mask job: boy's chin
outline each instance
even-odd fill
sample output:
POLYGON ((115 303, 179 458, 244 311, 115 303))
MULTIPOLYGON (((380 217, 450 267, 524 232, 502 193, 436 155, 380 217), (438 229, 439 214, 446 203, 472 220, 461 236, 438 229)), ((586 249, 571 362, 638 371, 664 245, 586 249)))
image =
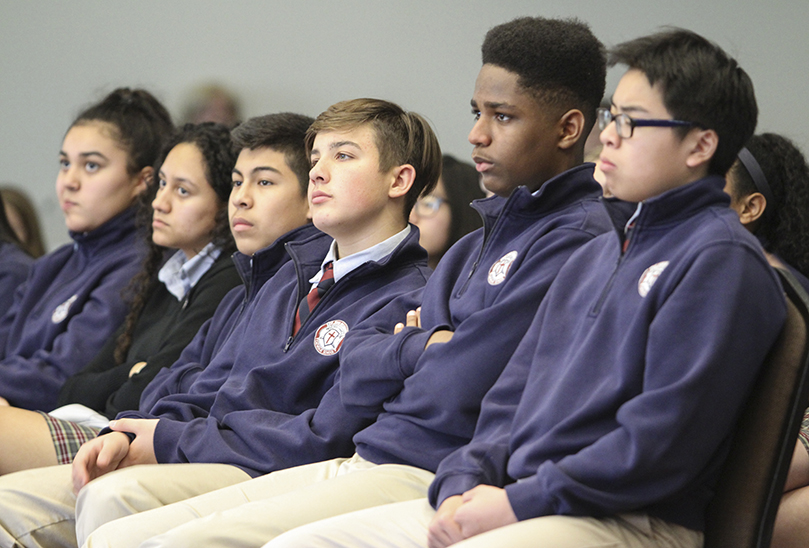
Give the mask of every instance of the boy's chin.
POLYGON ((518 185, 511 181, 496 176, 484 175, 481 179, 481 183, 485 191, 505 198, 509 197, 510 195, 518 185))

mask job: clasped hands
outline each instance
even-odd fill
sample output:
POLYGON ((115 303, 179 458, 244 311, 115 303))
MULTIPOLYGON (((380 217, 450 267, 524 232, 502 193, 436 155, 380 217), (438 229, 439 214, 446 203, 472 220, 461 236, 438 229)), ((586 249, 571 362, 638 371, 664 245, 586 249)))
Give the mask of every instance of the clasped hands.
POLYGON ((138 464, 157 464, 154 448, 154 433, 159 419, 120 419, 111 422, 110 427, 114 432, 94 438, 81 446, 72 464, 72 476, 74 492, 78 493, 81 488, 94 479, 114 470, 138 464), (130 438, 124 432, 135 434, 135 438, 130 444, 130 438))

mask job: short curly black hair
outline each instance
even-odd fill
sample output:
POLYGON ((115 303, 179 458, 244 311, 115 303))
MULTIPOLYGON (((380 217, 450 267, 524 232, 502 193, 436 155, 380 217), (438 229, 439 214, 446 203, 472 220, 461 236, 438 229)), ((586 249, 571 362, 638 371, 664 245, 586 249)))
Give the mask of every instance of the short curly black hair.
POLYGON ((606 82, 606 55, 604 46, 593 34, 588 25, 577 19, 550 19, 539 17, 522 17, 494 27, 487 33, 481 49, 483 63, 498 66, 518 75, 520 85, 531 93, 542 105, 558 109, 560 114, 571 109, 578 109, 584 114, 586 123, 584 135, 588 135, 595 121, 595 112, 604 94, 606 82))
MULTIPOLYGON (((755 130, 758 112, 752 81, 743 69, 717 45, 692 31, 676 28, 669 28, 654 34, 638 38, 618 45, 610 51, 609 65, 622 64, 645 73, 650 85, 660 85, 664 106, 674 119, 692 122, 702 128, 715 130, 720 140, 709 165, 709 173, 724 176, 734 162, 739 151, 755 130)), ((691 128, 678 130, 683 137, 691 128)))
POLYGON ((283 153, 288 167, 292 170, 298 179, 302 197, 306 195, 308 189, 310 162, 304 143, 306 132, 315 119, 304 115, 286 112, 250 118, 233 129, 231 134, 235 144, 240 149, 246 149, 253 150, 264 147, 273 149, 283 153))
MULTIPOLYGON (((780 135, 768 133, 753 136, 745 146, 758 162, 772 192, 773 203, 768 203, 755 230, 755 235, 761 239, 767 251, 773 253, 805 275, 809 276, 809 167, 803 154, 792 141, 780 135)), ((741 162, 737 161, 730 170, 731 194, 736 201, 758 191, 751 176, 741 162)))

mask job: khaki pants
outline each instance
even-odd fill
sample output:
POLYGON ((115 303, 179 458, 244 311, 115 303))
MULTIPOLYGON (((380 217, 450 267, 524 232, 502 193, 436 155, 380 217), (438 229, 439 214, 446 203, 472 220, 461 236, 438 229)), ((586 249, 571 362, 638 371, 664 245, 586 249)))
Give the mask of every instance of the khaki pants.
MULTIPOLYGON (((88 536, 101 526, 134 515, 143 515, 191 498, 250 480, 250 475, 235 466, 223 464, 170 464, 140 465, 115 471, 90 482, 79 494, 76 506, 76 534, 79 545, 89 544, 88 536)), ((151 530, 156 534, 163 531, 158 523, 151 523, 147 520, 141 520, 139 529, 131 531, 132 538, 149 538, 151 530)))
POLYGON ((88 484, 81 492, 77 500, 72 490, 71 464, 28 470, 0 477, 0 547, 77 547, 77 529, 81 540, 98 524, 127 515, 170 503, 250 479, 249 475, 234 466, 200 464, 196 465, 171 465, 137 466, 110 473, 88 484), (93 501, 92 509, 82 512, 87 500, 93 501))
MULTIPOLYGON (((489 548, 494 547, 529 548, 699 548, 703 545, 701 533, 643 515, 631 514, 607 519, 583 518, 560 516, 547 516, 524 521, 472 537, 453 546, 459 548, 489 548)), ((425 498, 421 499, 378 507, 339 516, 300 527, 278 537, 263 548, 362 548, 423 548, 427 546, 427 528, 435 513, 425 498)))
MULTIPOLYGON (((283 470, 160 508, 137 514, 102 525, 87 537, 87 548, 152 546, 191 547, 259 547, 276 536, 292 528, 325 518, 375 506, 424 497, 434 476, 431 472, 408 466, 392 465, 375 465, 356 455, 350 459, 338 459, 283 470)), ((106 512, 103 505, 118 504, 101 497, 100 503, 87 497, 79 513, 80 521, 84 521, 84 513, 106 512)), ((123 486, 117 485, 111 493, 113 498, 118 497, 123 486)), ((128 491, 142 490, 134 485, 125 486, 128 491)), ((149 488, 151 494, 142 496, 151 497, 159 489, 149 488)))

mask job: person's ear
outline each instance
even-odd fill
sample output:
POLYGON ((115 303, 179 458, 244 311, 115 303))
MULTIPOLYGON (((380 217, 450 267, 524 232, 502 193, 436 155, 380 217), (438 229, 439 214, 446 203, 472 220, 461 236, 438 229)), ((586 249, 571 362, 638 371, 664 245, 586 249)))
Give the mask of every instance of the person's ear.
POLYGON ((154 168, 151 166, 146 166, 137 174, 133 178, 133 183, 134 183, 132 196, 134 197, 145 191, 148 186, 153 182, 154 176, 154 168))
POLYGON ((717 149, 719 139, 715 130, 711 129, 700 130, 692 130, 687 138, 690 142, 690 148, 686 163, 689 168, 697 168, 701 166, 708 166, 717 149))
POLYGON ((393 179, 391 181, 388 193, 389 197, 393 199, 405 196, 411 188, 414 182, 416 175, 415 168, 409 164, 404 164, 395 168, 392 172, 393 179))
POLYGON ((571 109, 563 114, 560 118, 557 124, 558 130, 558 147, 561 149, 568 149, 576 145, 582 139, 585 125, 585 118, 582 112, 576 109, 571 109))
POLYGON ((738 205, 738 212, 741 223, 746 226, 758 220, 763 215, 767 205, 766 198, 760 192, 754 192, 741 199, 738 205))

